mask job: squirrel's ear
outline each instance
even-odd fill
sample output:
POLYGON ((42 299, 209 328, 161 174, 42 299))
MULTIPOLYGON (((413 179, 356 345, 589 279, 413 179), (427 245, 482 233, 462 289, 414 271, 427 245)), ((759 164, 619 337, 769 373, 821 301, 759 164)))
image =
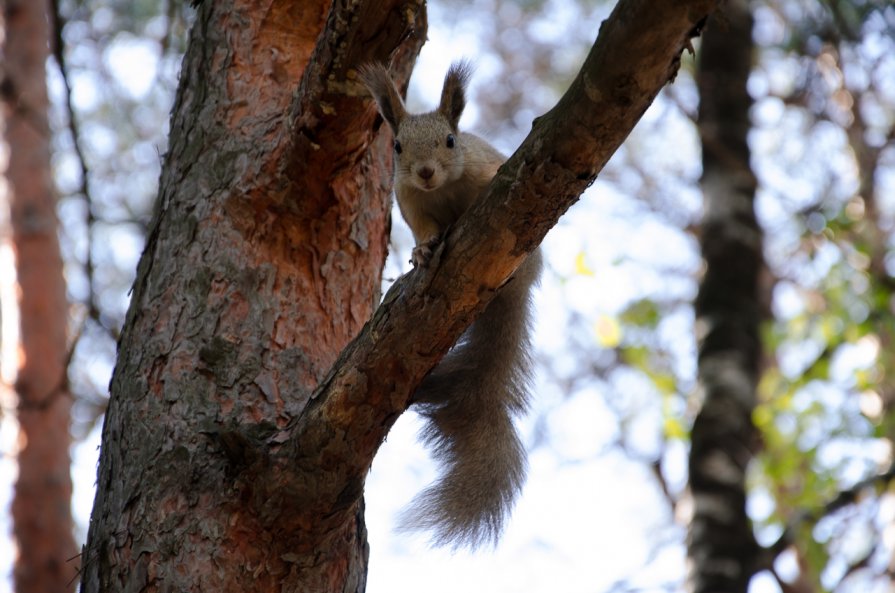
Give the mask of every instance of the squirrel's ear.
POLYGON ((471 64, 465 60, 453 64, 447 72, 445 79, 438 111, 447 119, 452 127, 456 129, 465 106, 465 90, 471 75, 471 64))
POLYGON ((404 104, 385 66, 379 63, 363 65, 358 71, 359 77, 368 89, 378 105, 381 114, 391 127, 396 135, 400 124, 407 114, 404 104))

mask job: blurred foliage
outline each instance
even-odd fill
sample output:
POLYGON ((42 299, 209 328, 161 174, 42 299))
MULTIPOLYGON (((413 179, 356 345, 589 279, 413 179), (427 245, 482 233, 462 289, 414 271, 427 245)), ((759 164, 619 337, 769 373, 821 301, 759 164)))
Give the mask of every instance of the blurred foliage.
MULTIPOLYGON (((753 487, 773 494, 774 512, 756 519, 758 527, 798 525, 794 532, 797 553, 802 556, 803 578, 821 590, 868 591, 887 586, 894 550, 878 529, 861 534, 869 553, 850 559, 842 538, 864 519, 863 515, 839 510, 828 516, 825 508, 839 493, 862 479, 885 471, 893 462, 892 402, 895 395, 895 281, 892 232, 895 227, 892 169, 895 114, 895 7, 879 2, 780 2, 767 2, 758 6, 756 36, 762 46, 755 89, 756 147, 774 148, 766 153, 756 151, 756 170, 773 214, 764 218, 769 237, 767 253, 776 280, 773 323, 765 332, 765 345, 771 361, 758 390, 762 403, 753 417, 762 434, 764 448, 752 476, 753 487), (781 127, 796 130, 817 142, 797 147, 779 131, 781 127), (798 74, 786 81, 773 70, 778 59, 786 71, 796 66, 798 74), (821 535, 815 527, 822 521, 836 523, 834 535, 821 535)), ((883 487, 877 494, 890 497, 883 487)))

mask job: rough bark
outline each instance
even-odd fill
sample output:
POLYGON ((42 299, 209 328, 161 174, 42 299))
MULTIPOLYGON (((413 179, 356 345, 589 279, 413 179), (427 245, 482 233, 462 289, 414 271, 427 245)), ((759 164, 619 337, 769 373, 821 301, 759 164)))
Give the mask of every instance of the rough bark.
POLYGON ((750 155, 747 140, 751 99, 745 86, 752 67, 752 18, 746 1, 727 2, 719 20, 710 21, 703 37, 697 75, 700 98, 698 126, 703 146, 703 188, 705 208, 701 240, 706 269, 696 303, 697 333, 699 338, 698 375, 704 399, 693 427, 689 471, 694 510, 689 532, 688 550, 691 561, 690 588, 694 593, 746 593, 755 566, 758 550, 745 507, 745 478, 755 439, 752 421, 761 349, 758 331, 763 309, 759 274, 763 266, 762 235, 754 213, 756 181, 750 167, 750 155))
MULTIPOLYGON (((276 448, 276 434, 306 406, 311 392, 349 339, 357 333, 377 302, 389 223, 390 153, 367 151, 372 139, 373 109, 348 80, 348 73, 365 61, 393 59, 405 81, 426 31, 422 2, 334 2, 300 0, 257 2, 202 2, 183 63, 155 215, 138 272, 122 338, 104 429, 96 497, 87 544, 82 556, 83 591, 363 591, 367 549, 360 498, 354 495, 339 523, 322 526, 290 501, 289 522, 277 524, 281 500, 256 500, 256 478, 288 501, 296 498, 280 474, 289 468, 270 467, 259 477, 239 473, 237 429, 276 448)), ((327 458, 319 459, 317 480, 328 480, 327 458)), ((311 492, 320 487, 310 478, 303 485, 311 492)))
POLYGON ((67 304, 62 263, 57 235, 56 199, 50 163, 51 143, 45 66, 48 54, 47 2, 6 1, 3 5, 5 39, 0 94, 4 124, 4 139, 10 151, 6 174, 19 293, 21 359, 15 386, 18 399, 17 413, 20 429, 19 473, 11 507, 14 537, 20 551, 13 569, 17 593, 60 592, 73 590, 76 573, 72 559, 76 552, 71 512, 70 443, 69 428, 71 399, 67 383, 67 304))
POLYGON ((502 169, 487 196, 454 230, 431 268, 398 281, 363 332, 338 356, 374 307, 386 242, 391 150, 387 130, 374 136, 375 108, 354 76, 361 62, 392 59, 393 69, 404 81, 425 33, 425 14, 417 3, 336 2, 328 13, 322 2, 278 2, 260 17, 254 3, 205 2, 201 6, 185 60, 172 122, 171 149, 163 168, 158 209, 140 266, 122 339, 103 436, 97 495, 84 559, 83 591, 132 590, 363 591, 367 548, 362 513, 363 483, 374 454, 418 383, 545 233, 590 183, 679 64, 679 55, 715 2, 639 1, 622 2, 607 22, 581 74, 559 106, 537 122, 530 138, 502 169))

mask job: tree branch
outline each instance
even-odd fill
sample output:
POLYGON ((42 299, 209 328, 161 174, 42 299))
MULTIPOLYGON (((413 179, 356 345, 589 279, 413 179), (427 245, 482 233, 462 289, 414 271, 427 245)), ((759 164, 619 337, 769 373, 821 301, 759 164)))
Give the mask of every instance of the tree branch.
POLYGON ((868 489, 883 486, 887 487, 895 478, 895 463, 884 472, 872 475, 856 483, 850 488, 841 491, 819 508, 800 513, 790 522, 776 541, 772 544, 763 549, 759 562, 758 570, 769 568, 780 554, 796 541, 795 535, 800 527, 807 523, 816 523, 821 519, 849 505, 856 503, 863 492, 868 489))
MULTIPOLYGON (((284 178, 298 180, 306 186, 309 179, 318 179, 321 184, 330 182, 340 170, 355 164, 366 153, 372 138, 372 125, 377 113, 365 99, 366 91, 354 74, 358 67, 369 62, 390 62, 400 85, 406 86, 417 55, 425 40, 427 17, 422 0, 402 1, 391 0, 387 2, 335 2, 322 36, 309 60, 291 108, 290 146, 281 163, 284 178), (347 154, 353 157, 341 162, 332 161, 331 154, 347 154)), ((304 194, 323 197, 325 202, 302 205, 307 216, 320 216, 328 206, 325 199, 329 191, 311 191, 304 194)))
POLYGON ((600 34, 576 79, 554 109, 535 120, 531 134, 500 170, 486 194, 449 233, 428 268, 415 270, 395 283, 362 333, 343 352, 299 419, 292 424, 282 455, 300 468, 318 472, 321 458, 337 475, 328 476, 333 489, 330 495, 296 502, 305 512, 323 516, 350 509, 361 494, 364 478, 375 453, 394 421, 408 406, 411 392, 554 224, 592 182, 666 82, 675 78, 681 55, 717 3, 710 0, 677 1, 622 0, 601 27, 600 34))
POLYGON ((60 72, 64 88, 65 106, 73 148, 79 167, 80 183, 77 191, 85 202, 85 227, 86 245, 84 269, 88 285, 88 294, 87 299, 88 316, 109 332, 116 341, 119 336, 103 324, 98 304, 95 276, 95 263, 93 259, 93 232, 96 221, 95 209, 90 186, 90 172, 82 144, 80 126, 74 107, 68 66, 65 57, 65 47, 63 35, 65 20, 60 11, 59 0, 52 0, 50 8, 50 21, 52 28, 51 50, 60 72))

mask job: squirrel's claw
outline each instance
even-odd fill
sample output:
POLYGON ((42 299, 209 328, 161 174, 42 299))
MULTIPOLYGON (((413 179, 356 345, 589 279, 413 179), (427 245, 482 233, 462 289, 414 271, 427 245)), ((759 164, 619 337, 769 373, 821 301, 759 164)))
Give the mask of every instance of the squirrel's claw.
POLYGON ((426 267, 431 260, 434 252, 434 248, 437 244, 439 240, 439 237, 435 237, 413 248, 410 261, 415 267, 426 267))

